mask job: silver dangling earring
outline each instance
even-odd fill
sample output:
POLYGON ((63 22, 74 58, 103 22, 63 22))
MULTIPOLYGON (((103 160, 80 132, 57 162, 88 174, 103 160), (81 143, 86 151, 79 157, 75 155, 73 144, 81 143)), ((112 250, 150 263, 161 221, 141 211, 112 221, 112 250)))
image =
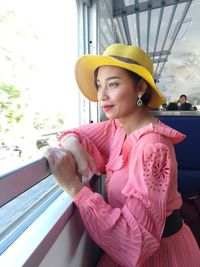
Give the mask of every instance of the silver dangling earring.
POLYGON ((139 97, 136 103, 138 107, 142 106, 143 103, 140 97, 139 97))

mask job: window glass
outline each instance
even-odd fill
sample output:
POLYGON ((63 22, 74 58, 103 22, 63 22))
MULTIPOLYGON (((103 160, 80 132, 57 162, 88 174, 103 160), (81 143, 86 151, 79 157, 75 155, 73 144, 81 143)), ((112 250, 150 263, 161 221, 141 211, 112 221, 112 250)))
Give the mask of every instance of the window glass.
POLYGON ((74 77, 74 65, 77 55, 77 42, 76 1, 56 0, 57 1, 39 0, 0 0, 0 84, 0 159, 1 163, 0 168, 0 174, 9 171, 28 161, 42 156, 44 147, 48 145, 53 145, 57 143, 57 135, 64 129, 77 126, 78 122, 78 93, 74 77), (73 108, 73 118, 71 115, 73 108))
POLYGON ((59 187, 55 182, 55 179, 52 175, 42 181, 12 200, 0 208, 0 218, 4 218, 0 222, 0 254, 24 231, 30 224, 34 222, 41 213, 45 211, 48 206, 59 196, 62 191, 59 187))

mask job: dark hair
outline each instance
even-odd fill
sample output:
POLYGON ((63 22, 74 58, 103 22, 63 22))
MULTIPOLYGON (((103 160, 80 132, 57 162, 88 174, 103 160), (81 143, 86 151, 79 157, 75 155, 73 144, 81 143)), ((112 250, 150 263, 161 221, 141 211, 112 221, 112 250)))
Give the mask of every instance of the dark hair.
POLYGON ((182 94, 179 98, 179 100, 182 96, 183 97, 187 100, 187 96, 184 94, 182 94))
MULTIPOLYGON (((150 85, 146 82, 147 86, 146 92, 144 94, 141 98, 142 101, 145 106, 147 106, 150 100, 151 100, 152 92, 150 85)), ((142 79, 143 79, 142 77, 135 73, 127 69, 125 69, 123 68, 132 79, 133 81, 137 83, 142 79)), ((97 84, 96 79, 97 81, 98 67, 94 72, 94 82, 97 89, 97 84)))
MULTIPOLYGON (((146 81, 145 79, 145 81, 147 85, 146 91, 142 97, 141 98, 142 101, 145 106, 147 106, 151 99, 152 95, 152 90, 150 86, 146 81)), ((135 73, 129 70, 125 69, 125 70, 128 74, 133 80, 133 81, 137 83, 142 79, 143 79, 142 77, 135 73)))

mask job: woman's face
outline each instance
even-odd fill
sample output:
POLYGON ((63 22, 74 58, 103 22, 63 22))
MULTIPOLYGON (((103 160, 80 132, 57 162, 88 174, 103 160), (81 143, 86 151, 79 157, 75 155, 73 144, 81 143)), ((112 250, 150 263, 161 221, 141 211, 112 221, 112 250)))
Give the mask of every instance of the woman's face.
POLYGON ((116 118, 120 119, 125 118, 133 114, 136 107, 136 103, 139 95, 141 97, 138 91, 137 93, 136 83, 129 75, 124 69, 118 67, 112 66, 103 66, 98 69, 97 80, 96 79, 98 93, 97 91, 98 100, 101 106, 106 115, 110 119, 114 119, 116 118))
POLYGON ((180 99, 180 103, 183 104, 187 101, 186 100, 185 96, 181 96, 180 99))

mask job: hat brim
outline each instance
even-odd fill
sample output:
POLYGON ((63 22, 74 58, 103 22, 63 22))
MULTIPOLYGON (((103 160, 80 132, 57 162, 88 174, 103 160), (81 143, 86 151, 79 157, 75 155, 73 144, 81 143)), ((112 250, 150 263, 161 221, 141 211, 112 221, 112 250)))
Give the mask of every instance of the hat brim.
POLYGON ((94 72, 97 68, 101 66, 108 65, 120 67, 131 71, 137 74, 143 78, 150 86, 152 90, 152 96, 150 101, 147 106, 152 109, 158 108, 162 104, 166 102, 166 99, 162 95, 156 85, 151 74, 146 69, 141 66, 136 64, 128 63, 121 61, 109 56, 91 55, 85 55, 80 57, 76 63, 75 68, 75 77, 78 85, 81 91, 85 97, 92 101, 98 102, 97 95, 97 90, 95 86, 94 76, 94 72))

